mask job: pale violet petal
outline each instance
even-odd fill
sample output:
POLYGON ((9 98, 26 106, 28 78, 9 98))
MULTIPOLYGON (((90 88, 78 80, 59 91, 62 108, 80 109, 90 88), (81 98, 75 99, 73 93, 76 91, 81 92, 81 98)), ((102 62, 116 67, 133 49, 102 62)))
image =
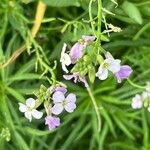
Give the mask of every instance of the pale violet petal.
POLYGON ((54 93, 52 97, 52 98, 54 102, 55 103, 62 102, 65 98, 64 93, 63 93, 59 91, 58 91, 54 93))
POLYGON ((64 107, 66 111, 70 113, 73 112, 76 107, 76 104, 72 102, 68 102, 70 103, 67 103, 64 107))
POLYGON ((35 100, 32 98, 28 98, 26 101, 26 103, 27 107, 32 108, 36 107, 35 106, 35 100))
POLYGON ((102 68, 100 65, 100 69, 99 67, 97 74, 96 72, 96 75, 100 80, 105 80, 108 76, 108 70, 106 68, 102 68))
POLYGON ((29 118, 30 123, 32 119, 32 112, 30 111, 28 111, 24 113, 25 116, 28 120, 29 118))
POLYGON ((76 99, 76 95, 72 93, 71 93, 66 97, 66 101, 69 102, 74 102, 75 104, 76 99))
POLYGON ((64 109, 62 104, 60 103, 56 103, 51 109, 52 113, 56 115, 59 115, 63 110, 64 109))
POLYGON ((19 111, 22 112, 26 112, 27 110, 27 106, 21 103, 19 103, 19 111))
POLYGON ((32 112, 32 116, 37 119, 39 119, 43 116, 43 112, 38 111, 35 109, 33 109, 32 112))
POLYGON ((121 61, 118 59, 114 59, 116 60, 111 61, 108 66, 108 70, 109 70, 113 73, 115 73, 119 71, 121 66, 120 63, 121 61))

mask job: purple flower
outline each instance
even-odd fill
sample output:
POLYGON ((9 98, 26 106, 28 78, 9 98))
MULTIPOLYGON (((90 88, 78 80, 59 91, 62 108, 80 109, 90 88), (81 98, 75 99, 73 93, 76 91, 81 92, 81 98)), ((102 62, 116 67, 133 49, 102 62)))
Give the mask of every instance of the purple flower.
POLYGON ((75 105, 76 99, 76 95, 72 93, 70 93, 65 99, 64 93, 63 93, 59 91, 58 91, 54 93, 52 97, 54 104, 54 105, 51 109, 52 113, 56 115, 60 114, 63 110, 64 109, 68 112, 70 113, 73 112, 76 107, 76 103, 75 105))
POLYGON ((94 36, 87 36, 83 35, 82 38, 85 42, 93 41, 97 38, 94 36))
POLYGON ((45 117, 45 125, 48 125, 49 130, 51 130, 59 126, 60 124, 60 118, 52 116, 49 116, 45 117))
POLYGON ((130 66, 126 65, 122 65, 124 66, 121 66, 119 71, 116 73, 115 74, 115 75, 117 78, 118 83, 121 83, 122 79, 125 79, 129 77, 133 70, 132 70, 130 66))
POLYGON ((88 84, 86 80, 87 79, 85 79, 82 77, 77 73, 73 73, 72 75, 63 75, 63 77, 67 80, 71 80, 73 77, 74 79, 75 84, 77 82, 83 82, 86 88, 87 86, 88 88, 88 84))
POLYGON ((82 57, 83 55, 83 49, 86 47, 87 43, 87 42, 92 41, 94 41, 96 37, 94 36, 84 36, 83 34, 82 38, 83 42, 79 43, 81 42, 76 42, 72 47, 70 51, 70 54, 69 54, 72 60, 72 63, 75 63, 77 60, 78 59, 82 57))
POLYGON ((70 54, 69 54, 72 59, 72 63, 75 63, 77 60, 78 59, 82 57, 83 55, 83 51, 82 51, 84 47, 84 45, 78 42, 76 43, 75 43, 71 49, 70 54))

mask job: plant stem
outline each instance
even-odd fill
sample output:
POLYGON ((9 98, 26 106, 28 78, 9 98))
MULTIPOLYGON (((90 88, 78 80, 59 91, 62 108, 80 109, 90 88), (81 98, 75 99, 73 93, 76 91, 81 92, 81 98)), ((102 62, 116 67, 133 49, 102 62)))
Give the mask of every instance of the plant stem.
POLYGON ((100 132, 101 128, 101 119, 100 114, 97 103, 96 102, 95 98, 89 86, 88 85, 87 90, 89 95, 92 101, 96 114, 97 118, 97 122, 98 132, 100 132))
MULTIPOLYGON (((40 28, 42 21, 43 18, 45 13, 46 8, 46 4, 43 3, 45 2, 39 1, 39 3, 38 3, 36 12, 34 24, 31 30, 32 38, 36 38, 35 37, 40 28)), ((0 63, 0 68, 4 68, 13 62, 20 54, 26 50, 27 46, 26 44, 23 44, 21 47, 14 51, 14 52, 7 61, 3 64, 1 65, 0 63)))
POLYGON ((128 78, 127 80, 130 84, 131 85, 134 87, 141 89, 145 89, 147 87, 145 86, 138 85, 134 83, 128 78))

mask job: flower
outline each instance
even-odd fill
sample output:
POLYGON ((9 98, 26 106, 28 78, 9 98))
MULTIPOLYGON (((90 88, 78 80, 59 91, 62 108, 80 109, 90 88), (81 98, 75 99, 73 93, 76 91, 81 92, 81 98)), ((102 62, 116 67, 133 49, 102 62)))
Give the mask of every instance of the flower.
POLYGON ((23 112, 26 118, 29 119, 30 123, 32 119, 32 117, 33 117, 37 119, 40 119, 43 115, 43 113, 39 111, 38 112, 35 108, 36 102, 33 98, 28 98, 26 101, 26 105, 22 103, 19 103, 19 108, 20 112, 23 112))
POLYGON ((48 125, 49 130, 51 130, 59 126, 60 124, 60 118, 56 117, 50 115, 50 116, 45 117, 45 125, 48 125))
POLYGON ((115 73, 115 75, 117 79, 118 83, 121 83, 122 79, 125 79, 129 77, 133 70, 132 70, 130 66, 126 65, 123 65, 121 66, 119 71, 115 73))
POLYGON ((108 71, 110 71, 114 74, 118 72, 120 69, 120 65, 121 61, 118 59, 114 59, 110 53, 108 51, 106 54, 106 58, 103 63, 102 63, 98 69, 98 73, 97 71, 96 76, 101 80, 105 80, 108 76, 108 71))
POLYGON ((75 43, 72 47, 70 51, 70 54, 69 54, 72 60, 72 63, 75 63, 77 60, 78 59, 82 57, 83 55, 83 50, 87 45, 89 41, 93 41, 97 38, 94 36, 87 36, 83 35, 80 43, 80 41, 79 41, 75 43))
POLYGON ((52 113, 56 115, 60 114, 63 110, 64 109, 68 112, 70 113, 73 112, 76 107, 75 100, 76 102, 76 95, 72 93, 70 93, 65 99, 64 93, 63 93, 59 91, 58 91, 54 93, 52 97, 54 104, 54 105, 51 109, 52 113))
POLYGON ((131 105, 133 109, 138 109, 142 108, 143 104, 142 97, 138 94, 136 94, 135 97, 132 98, 132 102, 131 105))
POLYGON ((82 57, 83 55, 83 51, 82 51, 84 47, 84 45, 78 42, 76 43, 72 46, 72 47, 70 51, 70 54, 69 54, 72 59, 72 63, 75 63, 77 60, 78 59, 82 57))
POLYGON ((66 53, 65 52, 67 46, 66 43, 64 43, 61 54, 60 63, 61 61, 63 72, 64 70, 67 74, 68 72, 68 71, 66 67, 67 65, 68 67, 71 63, 71 59, 70 56, 66 53))
POLYGON ((74 79, 75 84, 78 80, 78 82, 83 82, 86 88, 87 86, 88 88, 88 84, 86 80, 84 80, 86 79, 82 77, 78 74, 80 73, 74 73, 70 75, 63 75, 63 77, 67 80, 71 80, 73 77, 74 79))

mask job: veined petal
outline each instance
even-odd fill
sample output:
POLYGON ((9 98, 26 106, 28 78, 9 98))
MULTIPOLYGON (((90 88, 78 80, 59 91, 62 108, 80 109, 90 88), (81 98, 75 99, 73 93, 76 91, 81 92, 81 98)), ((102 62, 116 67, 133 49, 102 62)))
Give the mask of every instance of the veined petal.
POLYGON ((76 95, 72 93, 70 93, 66 98, 67 103, 68 102, 72 102, 75 103, 76 99, 76 95))
POLYGON ((52 97, 52 98, 54 102, 55 103, 62 102, 65 98, 64 93, 63 93, 59 91, 58 91, 54 93, 52 97))
POLYGON ((32 115, 34 118, 39 119, 43 116, 43 112, 38 111, 35 109, 33 109, 31 113, 32 113, 32 115))
POLYGON ((64 108, 62 104, 63 103, 56 103, 51 109, 51 110, 53 114, 58 115, 62 112, 64 108))
POLYGON ((19 103, 19 111, 22 112, 26 112, 27 110, 27 106, 21 103, 19 103))
POLYGON ((36 107, 35 106, 35 100, 32 98, 28 98, 26 101, 26 103, 27 107, 32 108, 36 107))
POLYGON ((32 119, 32 112, 30 111, 28 111, 24 113, 25 116, 28 120, 29 118, 30 123, 32 119))
POLYGON ((96 74, 97 77, 101 80, 105 80, 108 76, 108 70, 107 69, 102 67, 103 66, 100 66, 97 73, 96 74))
POLYGON ((70 103, 66 103, 66 105, 64 107, 66 111, 70 113, 73 112, 76 107, 76 104, 73 102, 68 102, 70 103))

